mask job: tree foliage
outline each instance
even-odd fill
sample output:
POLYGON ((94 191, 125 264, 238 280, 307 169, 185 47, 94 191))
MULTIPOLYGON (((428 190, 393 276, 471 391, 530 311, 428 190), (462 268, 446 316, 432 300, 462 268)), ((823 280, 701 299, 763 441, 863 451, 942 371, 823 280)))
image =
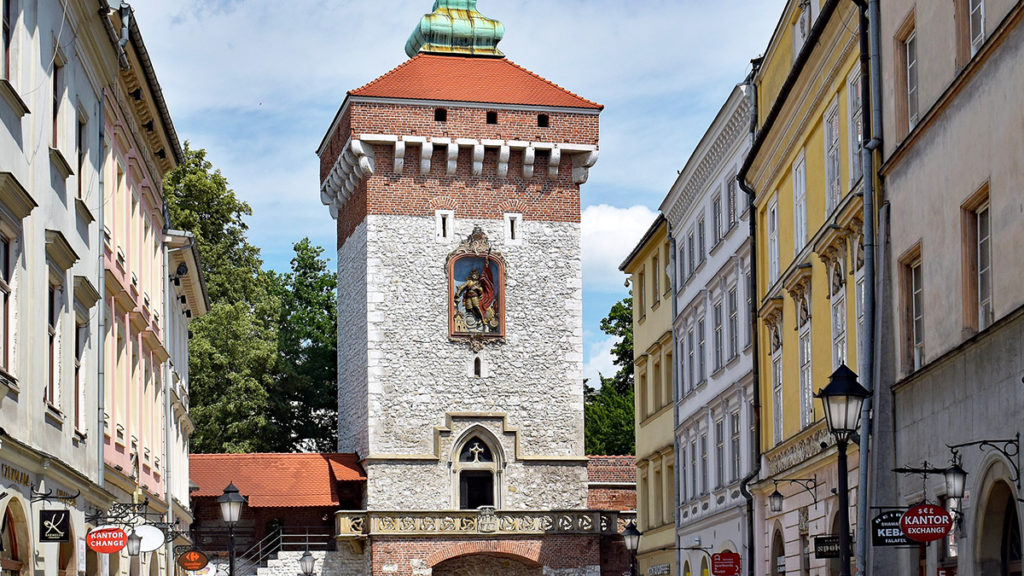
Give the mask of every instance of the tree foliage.
POLYGON ((620 338, 612 348, 613 362, 620 368, 614 376, 610 378, 602 376, 600 389, 586 387, 585 418, 585 441, 587 454, 596 455, 629 455, 635 453, 635 430, 633 373, 632 298, 628 297, 612 306, 608 316, 601 320, 601 328, 605 333, 620 338))
POLYGON ((186 141, 184 161, 165 178, 164 191, 173 224, 195 235, 211 303, 209 313, 191 322, 190 361, 191 414, 196 426, 191 443, 192 452, 284 452, 305 449, 330 450, 334 444, 335 403, 333 365, 336 346, 334 335, 334 277, 319 257, 322 251, 306 239, 296 244, 291 273, 279 274, 264 270, 259 248, 249 243, 245 218, 253 213, 249 205, 238 198, 219 170, 215 170, 202 149, 192 149, 186 141))

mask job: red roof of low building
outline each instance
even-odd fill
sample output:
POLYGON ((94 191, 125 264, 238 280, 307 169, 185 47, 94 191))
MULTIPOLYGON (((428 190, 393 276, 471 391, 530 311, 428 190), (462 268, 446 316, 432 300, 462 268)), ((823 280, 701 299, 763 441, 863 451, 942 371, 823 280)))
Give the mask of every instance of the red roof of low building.
POLYGON ((349 92, 351 96, 522 105, 599 109, 603 106, 583 98, 503 58, 466 57, 421 53, 368 84, 349 92))
POLYGON ((592 455, 588 457, 588 482, 593 483, 610 483, 621 484, 636 483, 636 456, 598 456, 592 455))
POLYGON ((219 497, 228 483, 234 483, 242 495, 248 497, 248 505, 254 507, 296 507, 337 506, 339 502, 337 482, 359 482, 367 479, 356 455, 348 453, 258 453, 254 454, 191 454, 189 459, 191 480, 199 489, 191 494, 195 497, 219 497))

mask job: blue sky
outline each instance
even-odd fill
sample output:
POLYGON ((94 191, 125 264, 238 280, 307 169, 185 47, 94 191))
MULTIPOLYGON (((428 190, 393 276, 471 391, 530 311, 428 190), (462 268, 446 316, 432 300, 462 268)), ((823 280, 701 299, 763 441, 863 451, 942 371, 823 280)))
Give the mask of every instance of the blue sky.
MULTIPOLYGON (((288 269, 292 244, 306 235, 334 255, 335 223, 320 203, 316 149, 348 90, 361 86, 405 61, 404 43, 421 16, 432 8, 432 0, 135 0, 133 6, 181 140, 208 150, 208 158, 223 172, 238 195, 253 207, 249 237, 260 248, 268 268, 288 269)), ((601 157, 583 188, 584 308, 585 378, 614 372, 608 351, 612 341, 599 330, 600 319, 628 292, 618 266, 653 221, 657 209, 689 155, 733 87, 748 74, 751 59, 763 53, 785 4, 782 0, 478 0, 479 11, 502 21, 507 32, 499 47, 514 62, 606 107, 601 117, 601 157)))

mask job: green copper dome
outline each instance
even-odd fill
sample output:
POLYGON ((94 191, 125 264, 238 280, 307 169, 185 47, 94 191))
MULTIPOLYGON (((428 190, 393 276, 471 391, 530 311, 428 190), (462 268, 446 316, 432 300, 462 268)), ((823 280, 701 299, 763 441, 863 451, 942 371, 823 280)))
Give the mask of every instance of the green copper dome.
POLYGON ((432 13, 424 15, 408 40, 406 46, 406 52, 411 58, 421 52, 489 56, 504 56, 496 47, 504 33, 504 28, 499 21, 484 17, 476 9, 476 0, 435 0, 432 13))

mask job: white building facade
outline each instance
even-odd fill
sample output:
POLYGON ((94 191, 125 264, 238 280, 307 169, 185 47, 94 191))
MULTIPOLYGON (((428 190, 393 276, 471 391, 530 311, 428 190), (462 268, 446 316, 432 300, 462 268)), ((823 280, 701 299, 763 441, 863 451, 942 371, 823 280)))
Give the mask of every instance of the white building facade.
POLYGON ((660 208, 668 220, 674 248, 672 276, 675 312, 673 327, 676 364, 675 384, 676 520, 680 575, 709 574, 708 553, 733 552, 746 559, 746 501, 741 492, 741 481, 752 469, 753 380, 750 305, 750 246, 747 197, 739 187, 735 176, 749 148, 748 130, 750 102, 743 87, 737 85, 696 148, 660 208))

